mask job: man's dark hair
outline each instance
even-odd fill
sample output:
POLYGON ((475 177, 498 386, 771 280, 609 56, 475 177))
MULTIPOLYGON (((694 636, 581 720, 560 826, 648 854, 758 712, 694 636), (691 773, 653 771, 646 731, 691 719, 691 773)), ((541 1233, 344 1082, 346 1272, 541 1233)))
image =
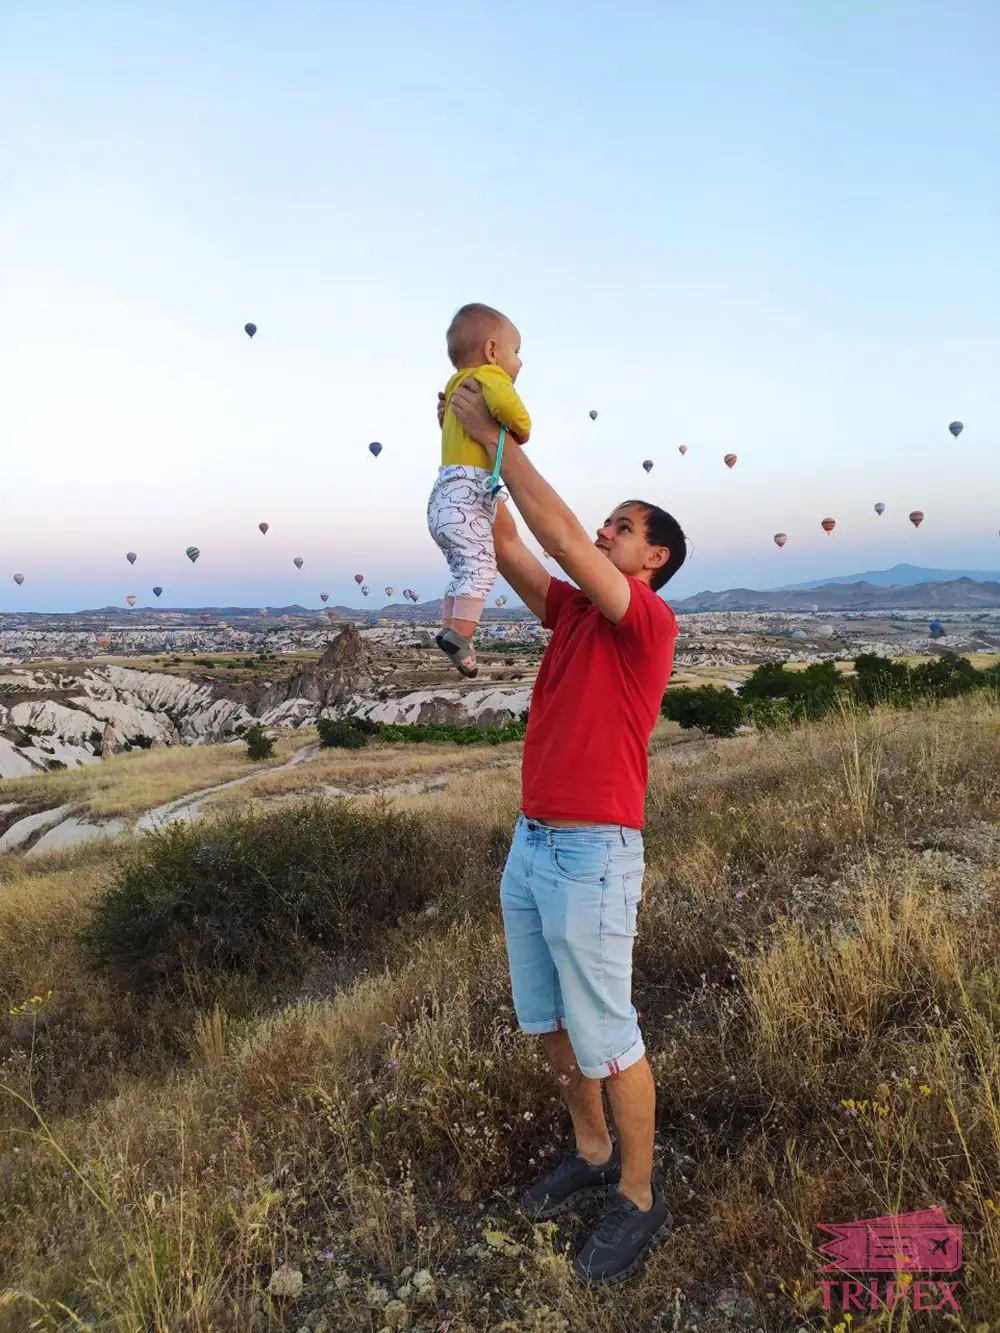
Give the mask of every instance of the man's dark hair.
POLYGON ((687 553, 687 539, 679 523, 671 514, 655 505, 643 500, 630 500, 617 507, 635 506, 644 512, 647 542, 651 545, 666 547, 669 551, 669 558, 663 566, 653 572, 650 582, 651 589, 657 591, 670 581, 684 563, 687 553))

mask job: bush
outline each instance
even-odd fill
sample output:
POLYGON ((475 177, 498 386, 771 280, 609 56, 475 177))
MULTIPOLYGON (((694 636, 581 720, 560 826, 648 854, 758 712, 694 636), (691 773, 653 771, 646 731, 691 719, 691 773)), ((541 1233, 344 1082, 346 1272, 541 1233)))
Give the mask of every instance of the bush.
POLYGON ((445 827, 436 838, 418 816, 375 807, 317 802, 263 815, 244 814, 212 823, 172 824, 140 839, 134 851, 120 864, 85 933, 84 942, 90 962, 147 995, 151 986, 179 998, 198 988, 201 1000, 234 973, 256 978, 288 977, 314 946, 351 950, 384 937, 384 924, 420 907, 446 887, 461 884, 468 868, 480 865, 464 826, 445 827))
POLYGON ((986 682, 969 660, 954 653, 948 652, 942 654, 938 659, 925 662, 913 669, 910 674, 914 692, 918 697, 941 698, 956 697, 982 687, 986 682))
POLYGON ((262 761, 272 757, 275 743, 260 723, 255 723, 246 729, 244 733, 247 749, 247 758, 251 761, 262 761))
POLYGON ((375 736, 379 734, 380 724, 362 716, 355 716, 353 715, 343 720, 348 722, 350 726, 362 734, 368 736, 375 736))
POLYGON ((322 717, 317 724, 320 747, 327 748, 361 749, 368 745, 367 736, 354 726, 347 720, 336 720, 322 717))
POLYGON ((380 724, 378 733, 381 740, 393 742, 415 743, 448 742, 460 745, 485 744, 495 745, 523 740, 527 724, 512 720, 507 722, 483 727, 472 724, 380 724))
POLYGON ((680 687, 667 691, 661 705, 661 712, 663 716, 676 722, 684 729, 698 728, 711 735, 723 737, 733 736, 744 719, 744 705, 740 697, 728 688, 710 685, 698 688, 680 687))
POLYGON ((786 671, 784 663, 770 663, 759 666, 741 687, 739 692, 742 700, 784 699, 793 704, 792 715, 799 717, 818 718, 830 711, 839 696, 849 687, 833 661, 812 663, 802 671, 786 671))
POLYGON ((853 687, 855 695, 860 701, 871 706, 881 703, 903 706, 912 700, 911 673, 906 663, 898 662, 873 654, 861 654, 854 663, 855 676, 853 687))

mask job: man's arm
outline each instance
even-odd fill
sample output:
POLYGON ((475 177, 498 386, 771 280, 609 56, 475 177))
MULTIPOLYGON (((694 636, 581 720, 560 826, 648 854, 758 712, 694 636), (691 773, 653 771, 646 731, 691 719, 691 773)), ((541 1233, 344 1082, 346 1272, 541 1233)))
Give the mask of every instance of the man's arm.
MULTIPOLYGON (((573 513, 535 468, 521 448, 504 449, 501 476, 528 527, 541 545, 608 619, 615 625, 623 618, 629 607, 631 592, 628 580, 596 547, 573 513)), ((499 427, 486 408, 481 387, 472 380, 465 380, 453 393, 451 406, 466 432, 495 458, 499 437, 499 427)), ((545 569, 526 552, 543 574, 545 569)))
POLYGON ((544 622, 549 587, 551 577, 540 562, 527 547, 518 534, 514 520, 505 504, 501 503, 497 507, 497 512, 493 532, 499 573, 510 585, 523 602, 540 620, 544 622))

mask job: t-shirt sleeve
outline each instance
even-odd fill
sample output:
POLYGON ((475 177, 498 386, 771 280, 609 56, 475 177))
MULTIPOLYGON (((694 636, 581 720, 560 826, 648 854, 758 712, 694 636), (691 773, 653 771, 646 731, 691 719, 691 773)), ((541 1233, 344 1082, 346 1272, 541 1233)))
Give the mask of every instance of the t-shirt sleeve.
POLYGON ((490 365, 477 369, 475 376, 483 388, 484 399, 492 415, 519 439, 525 441, 530 437, 531 425, 530 417, 509 376, 499 367, 490 365))
POLYGON ((617 639, 646 647, 655 652, 665 649, 677 635, 677 622, 672 610, 649 586, 630 577, 630 602, 626 613, 613 628, 617 639))
POLYGON ((562 611, 578 591, 566 581, 551 576, 547 592, 543 627, 547 629, 553 629, 562 611))

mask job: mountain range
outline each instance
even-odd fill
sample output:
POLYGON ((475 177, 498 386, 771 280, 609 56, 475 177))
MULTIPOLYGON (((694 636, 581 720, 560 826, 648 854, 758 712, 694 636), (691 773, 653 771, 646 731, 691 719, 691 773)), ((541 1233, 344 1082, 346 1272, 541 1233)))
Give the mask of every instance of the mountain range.
POLYGON ((945 583, 965 579, 981 582, 1000 582, 1000 571, 947 570, 924 568, 902 563, 888 569, 822 579, 791 585, 782 585, 774 591, 788 591, 795 592, 836 585, 863 583, 884 587, 904 587, 937 582, 945 583))
POLYGON ((846 584, 833 582, 800 590, 783 589, 771 590, 732 589, 720 592, 704 591, 675 604, 673 609, 680 613, 719 611, 775 611, 796 612, 870 610, 922 610, 949 611, 1000 608, 1000 580, 978 581, 964 577, 905 585, 883 586, 866 580, 846 584))

